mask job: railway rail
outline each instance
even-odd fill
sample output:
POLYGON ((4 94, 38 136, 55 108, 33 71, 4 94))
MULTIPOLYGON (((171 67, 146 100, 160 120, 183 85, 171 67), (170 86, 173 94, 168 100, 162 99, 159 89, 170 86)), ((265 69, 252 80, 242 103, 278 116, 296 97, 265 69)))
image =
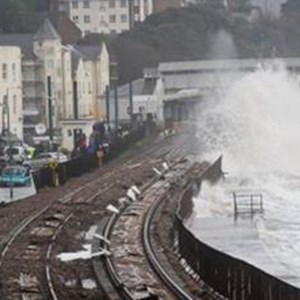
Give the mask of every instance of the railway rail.
MULTIPOLYGON (((46 199, 51 196, 51 192, 46 191, 44 195, 31 199, 34 204, 30 209, 23 203, 14 203, 9 210, 18 207, 23 207, 15 210, 14 217, 20 221, 13 226, 2 236, 1 243, 0 261, 1 299, 26 299, 30 300, 49 299, 81 299, 80 296, 69 295, 63 288, 65 282, 61 282, 61 277, 58 265, 56 255, 61 249, 60 243, 68 231, 72 231, 73 226, 79 224, 83 214, 91 214, 93 221, 106 216, 105 207, 113 198, 117 199, 124 194, 124 189, 140 181, 144 182, 151 181, 154 175, 151 169, 166 160, 170 161, 181 152, 177 150, 172 150, 172 143, 166 145, 156 144, 141 154, 129 160, 121 166, 115 166, 99 177, 94 178, 88 177, 88 181, 78 187, 73 184, 67 194, 63 194, 63 190, 56 190, 52 199, 46 199)), ((101 297, 101 290, 95 295, 101 297)))
POLYGON ((173 162, 173 167, 170 171, 163 174, 164 180, 151 181, 143 187, 143 194, 142 199, 129 205, 121 205, 119 208, 122 213, 120 215, 114 214, 108 221, 102 232, 105 240, 110 240, 110 244, 102 241, 101 246, 108 252, 114 253, 115 255, 104 257, 104 266, 110 278, 111 283, 116 291, 112 294, 111 287, 107 299, 139 299, 139 297, 145 297, 142 299, 182 299, 190 300, 195 299, 192 295, 183 288, 182 283, 178 283, 178 278, 173 278, 169 270, 165 270, 156 254, 157 248, 153 243, 152 234, 153 221, 163 200, 168 196, 168 191, 175 180, 178 184, 186 173, 190 166, 180 164, 180 159, 173 162), (120 254, 120 249, 126 252, 120 254), (141 251, 145 252, 142 257, 141 251), (144 266, 149 262, 148 266, 144 266))

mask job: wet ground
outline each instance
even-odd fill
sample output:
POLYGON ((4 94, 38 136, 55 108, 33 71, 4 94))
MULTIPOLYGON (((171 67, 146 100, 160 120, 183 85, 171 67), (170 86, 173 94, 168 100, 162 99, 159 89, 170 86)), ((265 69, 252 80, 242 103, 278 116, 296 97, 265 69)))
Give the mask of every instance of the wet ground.
POLYGON ((270 274, 290 283, 299 286, 300 284, 300 279, 292 273, 287 270, 284 266, 280 264, 270 256, 265 248, 264 243, 259 239, 259 235, 254 222, 251 218, 247 219, 240 219, 235 221, 233 217, 222 217, 207 217, 203 218, 199 217, 194 217, 190 222, 189 227, 195 236, 200 240, 208 245, 233 257, 237 258, 265 271, 270 274))

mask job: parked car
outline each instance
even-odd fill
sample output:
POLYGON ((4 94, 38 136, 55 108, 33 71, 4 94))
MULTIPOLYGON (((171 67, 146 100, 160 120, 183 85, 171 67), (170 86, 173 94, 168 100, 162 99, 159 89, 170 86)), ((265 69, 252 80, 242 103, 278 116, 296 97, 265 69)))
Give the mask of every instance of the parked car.
POLYGON ((33 169, 39 169, 47 166, 51 163, 53 162, 62 163, 67 161, 68 159, 68 157, 64 154, 60 152, 43 152, 45 153, 40 153, 33 157, 32 159, 24 161, 23 164, 23 165, 31 167, 33 169))
POLYGON ((3 153, 4 153, 3 159, 7 161, 7 163, 10 159, 10 155, 11 157, 13 162, 18 163, 23 163, 27 158, 26 149, 22 146, 15 146, 9 147, 11 146, 6 146, 4 149, 3 153))
POLYGON ((30 169, 27 167, 19 165, 15 165, 13 166, 8 166, 4 168, 0 177, 0 185, 3 186, 11 186, 9 185, 18 186, 27 186, 31 184, 31 176, 30 169))

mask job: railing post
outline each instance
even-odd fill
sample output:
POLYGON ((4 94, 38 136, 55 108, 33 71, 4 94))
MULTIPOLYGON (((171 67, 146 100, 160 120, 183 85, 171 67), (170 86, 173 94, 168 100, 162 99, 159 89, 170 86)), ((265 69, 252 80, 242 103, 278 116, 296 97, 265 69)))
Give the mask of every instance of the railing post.
POLYGON ((237 212, 238 214, 237 209, 238 209, 237 206, 236 198, 236 194, 237 193, 233 192, 234 207, 234 218, 236 222, 237 218, 237 212))
POLYGON ((251 193, 250 198, 250 208, 251 218, 253 218, 253 196, 251 193))

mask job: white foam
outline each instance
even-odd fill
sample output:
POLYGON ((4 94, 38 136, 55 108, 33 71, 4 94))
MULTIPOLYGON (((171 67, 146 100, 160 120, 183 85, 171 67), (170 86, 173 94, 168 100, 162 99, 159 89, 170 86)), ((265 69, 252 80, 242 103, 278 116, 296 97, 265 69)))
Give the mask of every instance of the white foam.
MULTIPOLYGON (((198 213, 198 218, 218 215, 227 216, 232 212, 232 199, 229 192, 238 190, 259 191, 263 193, 265 213, 263 218, 258 221, 257 226, 260 238, 269 254, 289 269, 293 275, 300 274, 300 175, 300 95, 299 80, 286 72, 278 63, 275 67, 264 69, 260 68, 227 86, 226 93, 207 104, 199 116, 199 129, 198 136, 204 149, 205 157, 212 160, 222 153, 223 157, 223 169, 228 172, 226 182, 215 189, 206 184, 202 185, 202 190, 196 202, 196 209, 198 213)), ((300 280, 296 283, 300 285, 300 280)))

